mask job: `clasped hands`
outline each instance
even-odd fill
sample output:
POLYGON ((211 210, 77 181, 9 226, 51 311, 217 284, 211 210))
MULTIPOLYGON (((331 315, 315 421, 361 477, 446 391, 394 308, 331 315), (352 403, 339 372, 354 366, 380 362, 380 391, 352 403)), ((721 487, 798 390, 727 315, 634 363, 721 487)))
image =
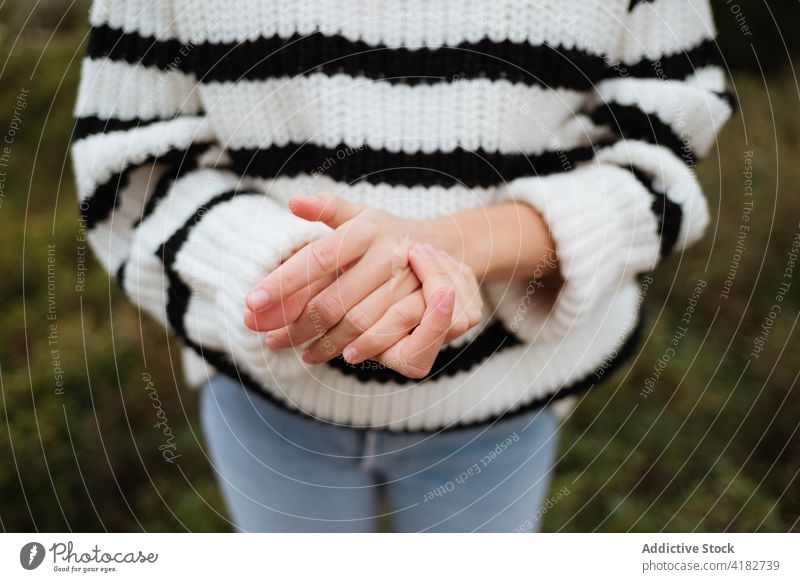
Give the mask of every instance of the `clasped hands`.
MULTIPOLYGON (((327 224, 333 231, 299 249, 255 286, 246 299, 245 325, 254 331, 267 332, 265 342, 268 349, 279 350, 308 343, 301 358, 308 364, 317 364, 341 356, 350 364, 359 364, 369 359, 411 378, 423 378, 429 373, 443 344, 461 335, 479 323, 484 309, 474 268, 428 241, 441 241, 442 232, 436 221, 406 219, 326 193, 311 196, 295 196, 289 202, 290 211, 298 217, 327 224)), ((458 248, 460 241, 450 240, 450 249, 458 248)))

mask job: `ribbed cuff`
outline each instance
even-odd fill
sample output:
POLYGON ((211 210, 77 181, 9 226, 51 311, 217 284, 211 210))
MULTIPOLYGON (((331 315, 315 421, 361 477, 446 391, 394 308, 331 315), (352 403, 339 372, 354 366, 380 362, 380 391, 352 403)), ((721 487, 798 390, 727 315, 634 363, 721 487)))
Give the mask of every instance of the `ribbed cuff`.
POLYGON ((299 248, 330 230, 325 224, 305 221, 294 216, 287 209, 263 194, 240 193, 231 199, 210 208, 189 232, 185 242, 175 257, 174 270, 192 291, 183 319, 188 338, 205 349, 212 349, 228 354, 231 362, 249 374, 259 377, 291 377, 303 371, 302 363, 290 350, 275 352, 263 346, 262 335, 244 326, 245 297, 254 284, 267 275, 299 248))
POLYGON ((629 172, 618 167, 594 162, 568 173, 543 177, 520 178, 508 184, 508 197, 529 203, 540 213, 548 225, 556 247, 556 254, 563 285, 553 303, 546 304, 541 296, 536 298, 537 285, 517 281, 509 285, 493 285, 487 291, 505 324, 525 339, 558 340, 581 322, 604 294, 615 293, 637 273, 654 268, 659 256, 658 224, 651 210, 651 198, 645 187, 629 172))

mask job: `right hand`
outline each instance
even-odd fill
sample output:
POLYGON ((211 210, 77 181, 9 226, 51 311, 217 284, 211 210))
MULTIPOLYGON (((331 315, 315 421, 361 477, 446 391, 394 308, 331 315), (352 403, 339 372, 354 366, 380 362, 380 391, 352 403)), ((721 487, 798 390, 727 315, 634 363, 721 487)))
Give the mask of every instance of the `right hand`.
MULTIPOLYGON (((429 374, 443 343, 459 336, 481 321, 482 305, 478 284, 473 272, 467 266, 429 244, 425 243, 412 246, 409 255, 409 261, 414 273, 422 283, 422 288, 413 292, 390 307, 379 320, 346 345, 342 353, 348 363, 357 364, 370 359, 396 370, 411 378, 421 378, 429 374), (458 308, 446 307, 451 295, 454 303, 464 313, 458 313, 458 308), (449 309, 450 319, 445 318, 443 309, 449 309)), ((317 340, 306 349, 315 357, 324 346, 323 340, 317 340)), ((339 340, 335 327, 326 339, 339 340)))

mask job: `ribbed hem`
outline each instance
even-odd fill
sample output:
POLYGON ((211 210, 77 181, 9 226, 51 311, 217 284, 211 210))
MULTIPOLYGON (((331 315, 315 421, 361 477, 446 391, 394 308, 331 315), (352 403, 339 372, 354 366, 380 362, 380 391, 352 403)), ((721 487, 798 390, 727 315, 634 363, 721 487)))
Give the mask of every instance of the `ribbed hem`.
MULTIPOLYGON (((623 346, 629 344, 628 351, 636 349, 631 341, 638 324, 640 294, 636 282, 631 282, 614 295, 606 297, 583 326, 574 328, 559 341, 520 345, 503 351, 466 373, 412 384, 363 382, 326 365, 306 366, 295 351, 285 350, 265 356, 266 348, 253 346, 248 354, 241 347, 235 351, 240 355, 226 373, 301 414, 332 424, 358 428, 407 432, 443 430, 489 422, 524 408, 543 406, 601 383, 611 372, 612 364, 623 351, 623 346), (580 387, 574 391, 561 391, 572 384, 580 387)), ((238 347, 256 334, 237 335, 232 322, 217 329, 217 337, 238 347)), ((200 379, 204 377, 205 370, 190 370, 188 375, 200 379)))

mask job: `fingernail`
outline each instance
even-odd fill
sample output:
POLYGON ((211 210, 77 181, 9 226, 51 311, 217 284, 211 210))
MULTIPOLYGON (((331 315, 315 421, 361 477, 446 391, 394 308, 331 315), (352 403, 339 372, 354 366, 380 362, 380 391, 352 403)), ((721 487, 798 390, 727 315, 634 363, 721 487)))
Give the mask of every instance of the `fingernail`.
POLYGON ((345 348, 342 355, 347 362, 352 364, 357 363, 359 355, 358 350, 354 347, 350 346, 350 347, 345 348))
POLYGON ((304 362, 308 364, 312 364, 316 363, 316 359, 309 348, 305 348, 302 354, 302 358, 304 362))
POLYGON ((426 243, 417 243, 413 249, 413 253, 422 258, 433 256, 432 250, 432 246, 426 243))
POLYGON ((277 339, 274 333, 268 333, 265 337, 265 343, 268 347, 273 349, 276 348, 276 341, 277 339))
POLYGON ((262 289, 255 289, 248 294, 247 301, 251 310, 256 311, 266 308, 269 304, 270 297, 268 293, 262 289))
POLYGON ((429 256, 433 256, 437 255, 439 251, 432 245, 429 243, 425 243, 426 252, 429 256))

